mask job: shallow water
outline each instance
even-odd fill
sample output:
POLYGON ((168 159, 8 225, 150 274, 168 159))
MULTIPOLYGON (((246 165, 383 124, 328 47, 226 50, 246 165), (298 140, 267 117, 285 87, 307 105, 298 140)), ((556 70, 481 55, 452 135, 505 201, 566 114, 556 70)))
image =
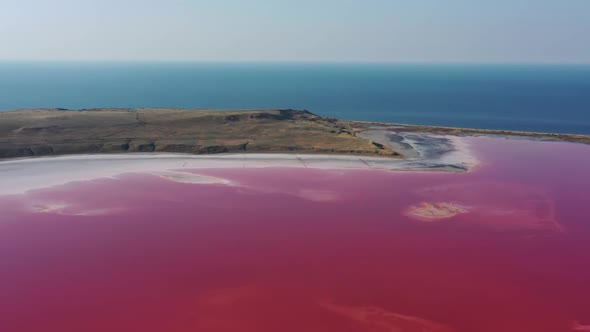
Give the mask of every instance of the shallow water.
POLYGON ((590 206, 585 192, 590 188, 590 146, 574 144, 470 137, 467 141, 480 157, 480 166, 470 173, 396 172, 369 170, 331 170, 282 168, 181 170, 226 181, 199 183, 182 178, 129 173, 117 177, 77 182, 0 198, 0 331, 47 331, 417 331, 495 331, 587 331, 590 323, 590 206), (420 209, 423 203, 444 203, 459 209, 434 217, 420 209))

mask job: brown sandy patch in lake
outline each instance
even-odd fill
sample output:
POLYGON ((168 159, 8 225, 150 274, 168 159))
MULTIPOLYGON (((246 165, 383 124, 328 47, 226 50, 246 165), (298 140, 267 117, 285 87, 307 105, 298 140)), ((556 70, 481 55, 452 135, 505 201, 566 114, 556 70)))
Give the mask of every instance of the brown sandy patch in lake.
POLYGON ((428 222, 435 221, 442 219, 450 218, 459 214, 467 212, 466 208, 452 203, 444 202, 423 202, 416 206, 412 206, 407 210, 406 215, 413 218, 428 222))

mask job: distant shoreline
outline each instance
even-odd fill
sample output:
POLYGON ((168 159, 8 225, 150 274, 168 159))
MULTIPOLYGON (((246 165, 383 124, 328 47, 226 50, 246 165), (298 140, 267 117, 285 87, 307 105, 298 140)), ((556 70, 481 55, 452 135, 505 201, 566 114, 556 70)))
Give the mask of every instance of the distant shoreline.
POLYGON ((158 107, 216 109, 307 109, 319 115, 333 117, 345 120, 501 130, 590 135, 590 94, 586 93, 590 87, 590 66, 567 64, 561 64, 409 63, 250 63, 196 62, 155 63, 151 62, 97 63, 89 62, 67 63, 0 63, 0 86, 4 87, 0 106, 1 110, 58 107, 71 109, 115 107, 140 108, 158 107))

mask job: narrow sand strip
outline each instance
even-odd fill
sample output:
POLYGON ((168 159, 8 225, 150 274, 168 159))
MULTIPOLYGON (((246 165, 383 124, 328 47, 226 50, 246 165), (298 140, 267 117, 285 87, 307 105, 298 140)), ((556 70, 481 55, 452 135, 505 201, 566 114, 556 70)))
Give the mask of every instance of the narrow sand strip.
POLYGON ((473 159, 463 142, 459 142, 442 153, 435 154, 437 158, 386 158, 328 155, 276 154, 228 154, 206 155, 168 154, 125 154, 103 155, 79 155, 8 160, 0 162, 0 195, 22 194, 30 190, 45 188, 77 181, 86 181, 101 178, 112 178, 125 173, 145 173, 160 176, 170 180, 197 183, 206 183, 229 184, 219 179, 211 179, 204 177, 188 179, 170 171, 182 169, 241 168, 264 168, 268 167, 334 169, 368 169, 402 171, 468 171, 473 159))

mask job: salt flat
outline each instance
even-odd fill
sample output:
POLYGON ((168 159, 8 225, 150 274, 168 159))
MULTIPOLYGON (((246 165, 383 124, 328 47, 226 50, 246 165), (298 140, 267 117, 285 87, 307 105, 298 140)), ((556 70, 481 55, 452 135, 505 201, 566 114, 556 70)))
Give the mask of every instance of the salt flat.
MULTIPOLYGON (((458 137, 441 137, 433 135, 423 135, 421 139, 444 141, 439 153, 418 153, 414 158, 391 158, 342 155, 298 154, 229 154, 197 155, 162 153, 108 154, 76 155, 14 159, 0 162, 0 179, 2 183, 0 195, 22 194, 27 191, 60 185, 77 181, 86 181, 101 178, 111 178, 122 174, 133 173, 170 174, 165 172, 186 169, 252 168, 276 167, 281 168, 348 169, 366 169, 400 171, 430 171, 434 170, 453 171, 467 171, 477 164, 475 157, 470 153, 465 139, 458 137)), ((206 178, 198 181, 207 182, 206 178)))

